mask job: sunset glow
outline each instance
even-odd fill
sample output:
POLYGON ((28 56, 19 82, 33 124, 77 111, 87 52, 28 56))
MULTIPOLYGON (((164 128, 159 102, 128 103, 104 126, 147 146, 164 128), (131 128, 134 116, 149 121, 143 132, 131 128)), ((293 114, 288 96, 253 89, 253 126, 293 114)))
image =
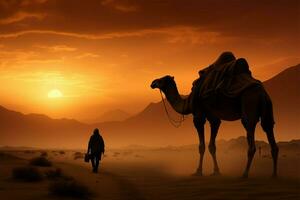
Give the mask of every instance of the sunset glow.
POLYGON ((63 97, 63 95, 61 91, 57 89, 52 89, 54 90, 49 91, 48 96, 50 98, 59 98, 63 97))
POLYGON ((175 77, 179 89, 182 94, 190 93, 193 81, 198 77, 198 71, 211 64, 222 51, 233 51, 237 57, 246 57, 254 76, 262 80, 268 79, 283 70, 300 62, 299 53, 299 28, 296 2, 286 7, 284 2, 274 2, 267 4, 257 2, 241 3, 232 0, 225 4, 213 3, 209 1, 188 1, 187 6, 182 6, 182 1, 166 1, 167 7, 155 1, 86 1, 72 1, 72 7, 68 1, 27 1, 5 1, 0 4, 0 83, 0 104, 25 113, 38 112, 57 118, 64 117, 82 120, 87 119, 109 110, 122 109, 130 113, 137 113, 150 103, 160 101, 159 93, 151 91, 149 85, 154 78, 169 74, 175 77), (60 109, 49 108, 59 103, 60 109), (243 13, 243 17, 236 17, 236 13, 243 13), (216 10, 220 11, 212 14, 216 10))

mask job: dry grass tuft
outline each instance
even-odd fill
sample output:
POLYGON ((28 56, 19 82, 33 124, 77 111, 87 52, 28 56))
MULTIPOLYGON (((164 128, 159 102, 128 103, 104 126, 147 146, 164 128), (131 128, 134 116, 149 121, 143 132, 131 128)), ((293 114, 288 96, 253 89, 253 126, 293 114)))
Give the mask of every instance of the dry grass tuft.
POLYGON ((42 174, 37 168, 31 167, 16 167, 18 168, 14 168, 12 172, 12 175, 14 179, 20 180, 28 182, 35 182, 43 180, 43 178, 42 174))
POLYGON ((45 175, 47 178, 48 179, 53 180, 58 179, 63 177, 63 174, 61 169, 59 168, 55 168, 57 169, 50 169, 46 171, 45 170, 45 175))
POLYGON ((40 156, 41 157, 37 157, 30 160, 30 165, 44 167, 48 167, 52 166, 52 162, 47 159, 47 158, 40 156))
POLYGON ((64 197, 68 197, 82 199, 88 199, 92 194, 87 186, 83 185, 79 183, 74 180, 59 180, 50 184, 49 189, 50 194, 57 196, 64 197))

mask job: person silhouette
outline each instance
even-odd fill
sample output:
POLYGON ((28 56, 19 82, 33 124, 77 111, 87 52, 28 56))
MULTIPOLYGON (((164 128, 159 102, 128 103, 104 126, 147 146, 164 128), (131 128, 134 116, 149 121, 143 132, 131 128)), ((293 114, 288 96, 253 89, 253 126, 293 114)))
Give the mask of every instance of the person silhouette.
POLYGON ((104 141, 102 137, 99 132, 99 130, 97 127, 93 132, 92 136, 91 136, 89 141, 88 146, 87 154, 90 155, 90 159, 92 164, 93 172, 96 173, 98 172, 99 163, 101 159, 102 154, 104 154, 105 150, 105 146, 104 141))

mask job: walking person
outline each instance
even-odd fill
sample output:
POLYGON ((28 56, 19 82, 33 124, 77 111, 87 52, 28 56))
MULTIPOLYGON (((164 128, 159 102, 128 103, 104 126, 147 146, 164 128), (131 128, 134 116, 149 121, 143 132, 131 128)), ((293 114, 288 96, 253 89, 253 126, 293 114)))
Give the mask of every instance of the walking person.
POLYGON ((88 148, 87 153, 90 157, 91 162, 92 164, 93 172, 96 173, 98 172, 99 163, 101 159, 102 154, 104 154, 105 150, 105 146, 104 141, 102 137, 99 132, 99 129, 97 128, 93 131, 93 135, 90 138, 88 145, 88 148))

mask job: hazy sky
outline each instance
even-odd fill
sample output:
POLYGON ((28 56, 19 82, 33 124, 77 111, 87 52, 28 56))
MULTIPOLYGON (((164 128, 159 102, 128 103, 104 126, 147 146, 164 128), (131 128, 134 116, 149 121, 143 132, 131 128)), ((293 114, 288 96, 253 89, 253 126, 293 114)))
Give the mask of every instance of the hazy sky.
POLYGON ((237 57, 246 57, 256 78, 265 80, 287 67, 300 63, 300 5, 298 0, 225 0, 83 0, 0 0, 0 104, 19 111, 44 113, 53 117, 69 117, 79 119, 91 119, 105 111, 119 108, 131 113, 136 113, 150 102, 159 100, 159 93, 150 89, 149 85, 153 79, 168 74, 174 75, 181 93, 189 93, 192 81, 197 77, 197 71, 211 63, 222 51, 229 50, 235 53, 237 57), (49 98, 49 94, 58 94, 51 90, 59 91, 58 98, 49 98))

